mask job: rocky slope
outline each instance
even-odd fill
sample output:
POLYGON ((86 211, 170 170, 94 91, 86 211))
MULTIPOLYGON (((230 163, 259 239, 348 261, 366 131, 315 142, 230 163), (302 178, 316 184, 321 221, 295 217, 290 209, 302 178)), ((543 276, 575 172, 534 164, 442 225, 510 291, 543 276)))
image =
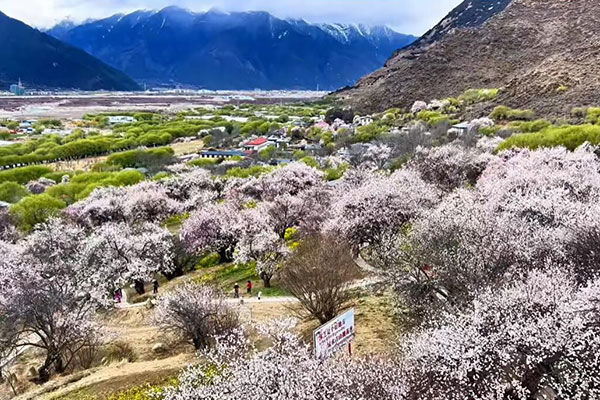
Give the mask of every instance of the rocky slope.
POLYGON ((463 18, 462 23, 440 35, 436 34, 445 21, 457 21, 448 17, 436 28, 414 45, 399 51, 382 69, 361 79, 354 88, 339 94, 341 98, 360 108, 371 111, 381 110, 395 106, 409 106, 414 101, 455 96, 470 88, 504 88, 496 102, 519 108, 532 108, 543 114, 565 115, 574 106, 599 104, 600 89, 600 11, 596 0, 515 0, 502 2, 478 0, 467 0, 457 10, 475 9, 486 10, 485 5, 497 5, 484 19, 477 12, 474 18, 484 23, 469 23, 469 19, 463 18))
POLYGON ((20 77, 27 87, 93 90, 105 89, 110 90, 136 90, 140 87, 123 73, 105 64, 81 50, 64 43, 21 22, 0 13, 0 60, 0 90, 8 90, 10 84, 15 84, 20 77))
POLYGON ((417 38, 395 32, 385 27, 367 27, 358 25, 322 24, 311 24, 301 20, 281 20, 265 12, 227 13, 216 11, 195 13, 176 7, 169 7, 159 11, 140 11, 127 15, 119 15, 73 27, 62 24, 48 32, 54 36, 83 49, 113 66, 124 71, 137 80, 152 85, 178 85, 216 89, 313 89, 332 90, 355 83, 358 78, 379 68, 394 50, 411 43, 417 38))

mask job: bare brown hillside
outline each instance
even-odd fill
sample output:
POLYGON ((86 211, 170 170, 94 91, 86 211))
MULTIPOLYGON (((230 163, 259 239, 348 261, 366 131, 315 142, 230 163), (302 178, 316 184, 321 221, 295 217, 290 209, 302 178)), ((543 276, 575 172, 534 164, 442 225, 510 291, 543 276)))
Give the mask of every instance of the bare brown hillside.
MULTIPOLYGON (((597 0, 513 0, 508 6, 478 27, 454 29, 417 51, 411 48, 405 49, 389 60, 385 67, 359 81, 356 87, 338 94, 342 99, 365 111, 381 111, 390 107, 409 106, 416 100, 429 100, 455 96, 471 88, 504 88, 497 102, 513 107, 534 109, 542 114, 560 115, 568 112, 574 106, 600 104, 600 8, 597 0)), ((467 5, 478 0, 469 0, 462 4, 467 5)))

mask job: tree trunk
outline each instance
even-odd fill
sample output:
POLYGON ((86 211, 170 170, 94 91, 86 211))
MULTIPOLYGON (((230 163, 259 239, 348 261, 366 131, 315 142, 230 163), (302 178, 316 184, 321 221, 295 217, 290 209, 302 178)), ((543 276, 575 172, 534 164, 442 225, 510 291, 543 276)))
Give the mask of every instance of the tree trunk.
POLYGON ((207 344, 203 337, 197 336, 193 338, 193 343, 196 350, 198 350, 203 349, 207 347, 207 344))
POLYGON ((51 372, 53 366, 56 373, 63 373, 65 370, 63 362, 62 357, 59 351, 54 349, 48 349, 47 352, 46 358, 43 365, 40 368, 38 372, 40 382, 44 383, 50 380, 51 372))
POLYGON ((135 280, 134 285, 136 292, 140 295, 146 294, 145 293, 145 291, 144 282, 140 280, 135 280))
POLYGON ((264 283, 264 287, 266 288, 270 288, 271 287, 271 283, 272 275, 262 272, 260 276, 264 283))
POLYGON ((184 275, 184 270, 182 266, 180 265, 176 265, 174 269, 170 272, 162 272, 163 275, 170 281, 178 277, 180 277, 184 275))
POLYGON ((54 362, 55 367, 55 371, 57 374, 61 374, 65 372, 66 369, 61 355, 57 355, 55 359, 55 364, 54 362))
POLYGON ((229 248, 223 248, 225 249, 220 249, 218 252, 220 259, 221 263, 222 262, 228 263, 233 261, 234 259, 233 255, 229 248))

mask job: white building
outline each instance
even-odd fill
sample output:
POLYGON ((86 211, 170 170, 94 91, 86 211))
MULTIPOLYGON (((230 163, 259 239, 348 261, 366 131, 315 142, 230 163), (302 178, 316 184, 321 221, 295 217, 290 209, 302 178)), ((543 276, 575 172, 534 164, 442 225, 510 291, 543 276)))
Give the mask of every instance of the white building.
POLYGON ((255 139, 254 139, 247 142, 243 145, 243 150, 257 152, 267 148, 268 147, 274 145, 274 143, 267 140, 268 139, 264 137, 260 137, 255 139))
POLYGON ((109 124, 114 125, 121 124, 125 124, 137 122, 137 121, 134 117, 128 116, 109 116, 109 124))
POLYGON ((272 143, 278 148, 288 146, 291 141, 291 139, 280 135, 272 135, 267 138, 268 142, 272 143))
POLYGON ((55 129, 47 128, 42 131, 42 135, 52 135, 67 136, 73 133, 73 131, 72 130, 64 129, 55 129))
POLYGON ((363 117, 356 115, 353 120, 353 124, 357 126, 366 126, 370 125, 374 122, 372 117, 368 116, 365 116, 363 117))

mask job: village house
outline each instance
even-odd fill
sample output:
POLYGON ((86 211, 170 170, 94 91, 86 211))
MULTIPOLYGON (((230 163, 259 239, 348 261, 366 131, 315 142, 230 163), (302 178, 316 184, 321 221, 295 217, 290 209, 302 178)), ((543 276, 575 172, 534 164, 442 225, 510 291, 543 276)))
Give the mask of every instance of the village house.
POLYGON ((457 136, 461 136, 466 134, 468 133, 470 128, 470 124, 467 122, 463 122, 458 124, 453 125, 449 131, 447 132, 450 134, 456 134, 457 136))
POLYGON ((313 143, 309 144, 308 143, 305 147, 304 145, 304 151, 311 153, 315 153, 320 151, 321 149, 322 151, 322 145, 320 144, 313 143))
POLYGON ((276 132, 275 132, 268 137, 267 140, 272 143, 278 148, 285 147, 289 145, 292 139, 285 136, 285 132, 284 130, 280 130, 276 132))
MULTIPOLYGON (((224 116, 218 116, 228 122, 235 122, 244 123, 248 122, 249 118, 245 117, 228 116, 226 115, 224 116)), ((207 121, 217 117, 214 115, 204 115, 202 116, 187 116, 186 115, 185 120, 203 120, 207 121)))
POLYGON ((201 157, 200 156, 200 155, 196 153, 191 153, 193 154, 180 155, 182 156, 177 157, 180 162, 187 162, 195 160, 201 157))
POLYGON ((242 146, 243 150, 253 152, 257 152, 267 148, 268 147, 275 144, 273 142, 269 142, 267 138, 263 137, 259 137, 259 138, 251 140, 247 142, 242 146))
POLYGON ((238 150, 209 150, 203 152, 199 154, 199 158, 222 159, 237 157, 246 157, 246 153, 238 150))
POLYGON ((42 131, 42 135, 52 135, 67 136, 73 133, 73 131, 72 130, 64 129, 55 129, 47 128, 42 131))
POLYGON ((37 121, 38 120, 22 120, 19 125, 19 129, 23 130, 28 128, 32 128, 33 126, 37 121))
POLYGON ((227 132, 227 128, 223 126, 219 126, 221 127, 217 127, 208 129, 203 129, 198 132, 198 135, 203 136, 205 136, 214 133, 214 132, 225 133, 227 132))
POLYGON ((363 116, 363 117, 356 115, 353 120, 353 124, 356 126, 366 126, 370 125, 374 122, 372 117, 370 116, 363 116))
POLYGON ((114 125, 121 124, 125 124, 137 122, 136 118, 129 116, 109 116, 109 124, 114 125))

